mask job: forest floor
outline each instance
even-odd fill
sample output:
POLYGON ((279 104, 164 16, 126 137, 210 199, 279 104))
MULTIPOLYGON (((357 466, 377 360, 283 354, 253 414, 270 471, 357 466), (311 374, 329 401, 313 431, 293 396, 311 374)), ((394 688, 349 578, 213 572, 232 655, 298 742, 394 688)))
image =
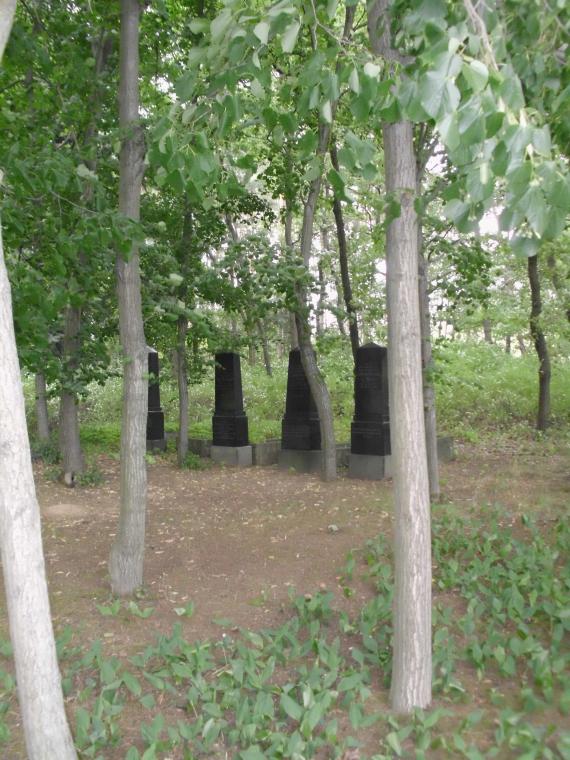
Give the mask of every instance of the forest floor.
MULTIPOLYGON (((135 607, 113 607, 107 572, 107 557, 117 529, 119 494, 119 463, 113 458, 101 454, 97 462, 105 481, 96 487, 68 489, 46 478, 43 464, 36 464, 36 483, 42 515, 45 552, 54 624, 59 633, 68 625, 73 632, 72 643, 84 650, 100 639, 105 657, 126 660, 171 631, 178 622, 187 641, 219 640, 223 631, 268 629, 282 625, 293 613, 289 594, 312 595, 329 589, 334 595, 334 608, 355 615, 375 591, 369 582, 356 578, 350 595, 342 594, 346 584, 345 561, 351 550, 360 550, 369 539, 383 533, 389 544, 392 530, 392 481, 376 483, 339 478, 335 483, 322 483, 317 477, 280 471, 275 467, 240 469, 216 466, 201 470, 178 470, 170 453, 149 463, 145 587, 135 607)), ((445 502, 456 514, 484 516, 486 508, 498 508, 510 525, 523 513, 535 515, 540 527, 567 514, 570 492, 569 450, 551 441, 528 439, 517 441, 496 438, 484 444, 456 444, 456 460, 440 467, 445 502)), ((126 710, 127 719, 120 721, 121 741, 118 747, 102 749, 95 757, 123 758, 130 744, 140 744, 140 720, 135 703, 126 710)), ((4 707, 11 736, 0 753, 6 759, 23 757, 16 704, 12 693, 4 707)), ((1 631, 7 639, 6 604, 2 603, 1 631)), ((194 757, 167 751, 155 757, 170 758, 194 757)), ((70 713, 75 710, 76 689, 67 697, 70 713)), ((386 709, 387 691, 383 691, 375 707, 386 709)), ((218 749, 212 757, 233 757, 218 749)))

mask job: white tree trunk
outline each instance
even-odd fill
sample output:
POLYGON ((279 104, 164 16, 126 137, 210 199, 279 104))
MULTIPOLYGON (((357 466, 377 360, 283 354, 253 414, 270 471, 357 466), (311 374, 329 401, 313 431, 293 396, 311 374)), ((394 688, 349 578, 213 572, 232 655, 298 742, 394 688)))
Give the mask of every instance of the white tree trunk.
POLYGON ((395 544, 394 648, 391 693, 392 708, 397 712, 410 713, 415 707, 426 708, 431 700, 432 661, 431 656, 431 540, 429 491, 423 402, 420 317, 418 291, 418 248, 417 219, 414 204, 416 189, 416 170, 412 127, 409 121, 383 125, 386 193, 399 201, 401 208, 400 216, 390 222, 387 232, 388 345, 392 461, 394 477, 395 521, 395 544))
MULTIPOLYGON (((130 595, 143 583, 143 569, 146 509, 146 424, 148 401, 147 350, 142 316, 141 289, 138 248, 134 245, 129 260, 117 257, 116 267, 121 345, 124 359, 122 429, 121 434, 121 454, 120 517, 117 538, 111 550, 109 568, 113 593, 121 595, 130 595)), ((122 213, 136 221, 140 219, 140 195, 144 165, 144 138, 139 123, 138 103, 139 43, 139 28, 140 6, 138 0, 121 0, 120 80, 119 91, 119 126, 124 137, 120 156, 120 175, 119 208, 122 213)))
POLYGON ((0 62, 2 59, 3 55, 10 33, 16 6, 16 0, 0 0, 0 62))
POLYGON ((14 335, 10 288, 4 261, 0 228, 0 353, 2 364, 2 381, 0 385, 0 530, 0 544, 11 639, 13 646, 18 694, 28 757, 32 760, 70 760, 76 757, 65 713, 53 633, 45 572, 39 509, 35 492, 24 406, 24 401, 14 335))
POLYGON ((422 237, 420 229, 418 243, 418 256, 419 296, 421 327, 422 367, 427 458, 430 496, 436 502, 440 497, 439 466, 437 448, 437 429, 435 391, 432 376, 434 366, 432 350, 430 312, 428 286, 428 264, 422 250, 422 237))
POLYGON ((45 376, 38 372, 35 376, 35 401, 37 429, 37 436, 39 441, 44 442, 49 441, 50 436, 49 423, 49 419, 47 403, 47 393, 45 376))

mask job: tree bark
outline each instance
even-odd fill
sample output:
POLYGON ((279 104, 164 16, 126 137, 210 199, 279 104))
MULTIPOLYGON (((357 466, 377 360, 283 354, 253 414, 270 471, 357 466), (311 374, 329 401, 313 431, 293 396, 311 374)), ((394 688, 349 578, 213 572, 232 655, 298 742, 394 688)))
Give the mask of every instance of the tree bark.
POLYGON ((186 351, 186 344, 188 328, 188 319, 184 316, 179 316, 177 326, 177 335, 176 364, 178 388, 179 400, 179 427, 177 456, 178 466, 183 468, 188 452, 189 422, 189 408, 188 375, 186 351))
POLYGON ((483 324, 484 338, 485 342, 492 345, 493 344, 492 331, 491 321, 487 318, 483 319, 483 324))
POLYGON ((264 319, 257 319, 257 325, 262 347, 264 363, 266 374, 270 377, 273 375, 270 352, 265 323, 264 319))
MULTIPOLYGON (((423 383, 424 417, 428 473, 430 494, 430 500, 437 501, 440 497, 439 465, 437 445, 437 424, 435 392, 432 376, 434 369, 431 335, 431 326, 429 292, 429 273, 428 262, 424 254, 424 244, 422 223, 418 218, 418 287, 421 335, 422 375, 423 383)), ((422 181, 427 157, 423 155, 424 147, 425 131, 422 129, 416 148, 416 194, 420 198, 422 189, 422 181)))
POLYGON ((525 355, 527 352, 527 348, 523 338, 522 335, 518 334, 517 337, 517 341, 519 349, 521 355, 525 355))
POLYGON ((428 284, 428 264, 423 252, 423 238, 421 228, 421 223, 418 222, 418 276, 421 331, 421 346, 423 389, 424 419, 426 438, 426 448, 430 497, 434 502, 440 498, 439 464, 437 446, 437 425, 435 393, 432 377, 434 366, 431 337, 431 327, 428 284))
MULTIPOLYGON (((66 718, 52 625, 45 570, 39 510, 35 491, 20 372, 15 341, 10 287, 4 262, 1 232, 0 228, 0 355, 2 359, 2 381, 0 385, 0 484, 0 547, 11 640, 13 647, 18 697, 24 730, 27 756, 30 760, 76 760, 76 755, 66 718)), ((5 25, 4 10, 0 1, 0 59, 4 44, 5 25)))
POLYGON ((68 382, 73 379, 78 367, 79 337, 81 318, 81 307, 69 305, 66 311, 63 341, 63 386, 60 399, 60 426, 59 435, 60 451, 62 459, 62 477, 65 484, 70 487, 74 486, 76 474, 82 473, 84 469, 84 461, 81 447, 80 438, 77 395, 69 389, 68 382))
MULTIPOLYGON (((386 240, 387 266, 388 341, 391 437, 395 511, 394 536, 395 571, 393 657, 391 692, 392 709, 400 713, 411 713, 415 707, 426 708, 431 702, 432 657, 431 649, 431 545, 430 507, 421 364, 421 333, 418 288, 418 222, 414 204, 416 193, 416 163, 411 122, 383 123, 384 159, 387 195, 400 202, 400 215, 388 223, 386 240)), ((393 60, 399 58, 391 43, 388 10, 389 0, 374 0, 368 6, 368 31, 373 52, 393 60)))
POLYGON ((11 30, 16 7, 16 0, 0 0, 0 62, 2 59, 3 55, 11 30))
POLYGON ((509 334, 507 334, 505 340, 505 351, 507 354, 511 354, 511 348, 512 336, 509 334))
MULTIPOLYGON (((348 261, 348 250, 344 220, 341 202, 338 198, 334 197, 333 202, 333 211, 337 234, 339 253, 339 263, 341 275, 342 289, 346 311, 348 316, 350 341, 354 360, 356 362, 356 352, 359 348, 360 342, 358 328, 357 314, 353 298, 348 261)), ((331 162, 335 170, 339 172, 339 167, 336 146, 333 141, 330 150, 331 162)))
POLYGON ((531 295, 530 330, 539 362, 539 388, 537 418, 536 428, 540 431, 546 430, 550 422, 550 387, 551 371, 549 354, 546 339, 540 323, 542 308, 540 281, 538 269, 538 257, 535 255, 528 258, 528 273, 531 295))
MULTIPOLYGON (((145 455, 146 451, 146 424, 148 401, 147 349, 142 316, 140 271, 138 247, 134 244, 128 261, 118 255, 116 267, 120 336, 124 362, 121 449, 120 517, 117 537, 110 554, 109 567, 113 592, 120 595, 130 595, 143 583, 143 571, 147 484, 145 455)), ((138 104, 139 44, 139 29, 140 5, 138 0, 121 0, 119 115, 119 126, 124 137, 121 149, 120 166, 119 211, 137 222, 140 217, 140 195, 144 165, 144 138, 139 122, 138 104)))
POLYGON ((37 433, 38 441, 45 442, 49 441, 50 436, 48 408, 47 403, 47 393, 45 376, 39 372, 35 376, 35 389, 37 433))
MULTIPOLYGON (((296 292, 298 305, 295 314, 295 321, 302 365, 319 415, 322 453, 322 477, 326 482, 337 478, 336 457, 336 444, 331 400, 327 385, 317 363, 311 339, 309 316, 309 301, 306 289, 303 285, 297 285, 296 292)), ((321 174, 311 182, 308 195, 304 205, 303 218, 301 233, 301 255, 306 268, 309 269, 314 225, 314 217, 321 186, 321 174)), ((319 128, 319 143, 316 155, 325 155, 330 135, 330 126, 322 123, 319 128)))
MULTIPOLYGON (((316 312, 316 333, 318 337, 322 336, 324 332, 324 306, 326 298, 326 290, 323 265, 319 260, 318 267, 319 291, 319 295, 316 312)), ((324 230, 322 230, 320 235, 324 236, 324 230)))

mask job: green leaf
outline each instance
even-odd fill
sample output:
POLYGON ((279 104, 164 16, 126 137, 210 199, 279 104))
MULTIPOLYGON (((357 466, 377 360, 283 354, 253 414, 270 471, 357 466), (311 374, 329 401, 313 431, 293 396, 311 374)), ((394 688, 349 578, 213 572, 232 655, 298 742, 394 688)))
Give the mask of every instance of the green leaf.
POLYGON ((281 38, 281 46, 284 53, 290 53, 294 50, 301 25, 298 21, 294 21, 286 28, 281 38))
POLYGON ((241 760, 265 760, 266 755, 262 751, 258 745, 252 745, 247 749, 243 751, 238 755, 241 760))
POLYGON ((286 714, 293 719, 297 721, 300 721, 303 714, 303 708, 294 700, 287 694, 283 693, 280 702, 281 706, 286 714))
POLYGON ((332 109, 331 102, 327 100, 322 105, 321 110, 321 114, 324 121, 328 124, 332 124, 332 109))
POLYGON ((269 37, 270 26, 269 22, 265 21, 261 21, 254 27, 253 31, 255 35, 260 41, 263 44, 267 44, 269 37))
POLYGON ((204 18, 196 18, 191 21, 189 25, 190 31, 195 34, 198 34, 207 32, 210 26, 210 24, 208 20, 204 18))
POLYGON ((511 242, 511 246, 516 256, 520 258, 529 258, 537 254, 540 247, 540 241, 536 238, 532 238, 520 236, 514 238, 511 242))
POLYGON ((550 157, 551 151, 551 140, 548 126, 543 126, 545 127, 533 129, 532 138, 532 144, 536 151, 541 155, 546 157, 550 157))
POLYGON ((489 77, 489 73, 485 64, 477 60, 473 60, 467 65, 463 63, 462 72, 469 85, 474 92, 479 92, 483 90, 487 84, 489 77))
POLYGON ((398 735, 395 731, 391 731, 386 737, 386 741, 391 749, 395 753, 397 757, 401 757, 403 752, 401 744, 398 735))
POLYGON ((349 76, 348 83, 351 91, 358 95, 361 90, 358 72, 357 68, 353 68, 349 76))
POLYGON ((373 79, 377 79, 380 73, 380 66, 372 62, 368 62, 363 66, 363 71, 365 75, 373 79))
POLYGON ((142 688, 138 679, 129 672, 127 671, 122 674, 122 680, 127 688, 134 696, 138 697, 142 692, 142 688))

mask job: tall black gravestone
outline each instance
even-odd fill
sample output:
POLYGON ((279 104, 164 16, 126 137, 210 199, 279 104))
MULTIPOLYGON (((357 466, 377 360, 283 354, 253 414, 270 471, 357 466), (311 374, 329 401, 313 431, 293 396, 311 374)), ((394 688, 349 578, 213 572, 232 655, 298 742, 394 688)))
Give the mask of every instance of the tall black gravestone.
POLYGON ((321 444, 319 417, 301 361, 300 349, 294 349, 289 354, 288 372, 285 415, 282 421, 282 440, 281 445, 283 450, 292 450, 303 451, 320 450, 321 444))
POLYGON ((215 354, 215 411, 212 419, 213 431, 213 446, 230 447, 242 447, 248 445, 248 422, 243 405, 240 358, 238 354, 228 352, 215 354))
POLYGON ((391 454, 390 443, 388 381, 387 349, 374 343, 369 343, 362 346, 357 350, 355 366, 355 383, 354 387, 355 411, 351 429, 351 453, 362 455, 387 456, 391 454))
POLYGON ((146 430, 147 448, 166 450, 166 443, 164 427, 164 415, 160 403, 159 370, 159 361, 157 351, 152 348, 148 347, 148 375, 149 373, 148 395, 147 432, 146 430))

